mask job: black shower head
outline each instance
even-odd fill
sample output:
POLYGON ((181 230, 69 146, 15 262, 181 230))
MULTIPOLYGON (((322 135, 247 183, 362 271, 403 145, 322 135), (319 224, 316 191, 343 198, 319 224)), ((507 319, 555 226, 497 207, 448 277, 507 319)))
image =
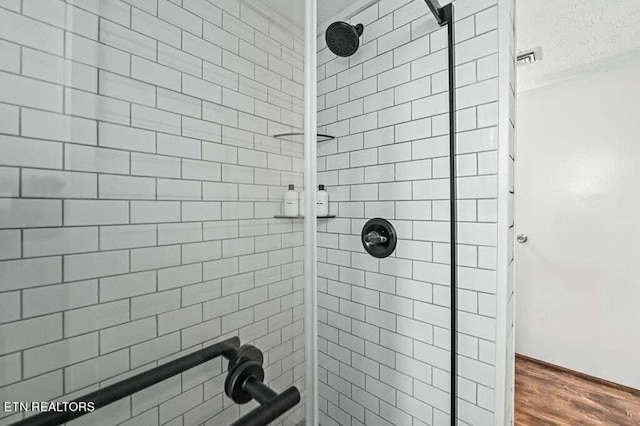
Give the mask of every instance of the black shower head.
POLYGON ((338 56, 344 57, 348 57, 354 54, 358 49, 360 43, 359 38, 363 34, 364 26, 360 24, 353 26, 345 22, 333 22, 328 28, 325 35, 327 45, 332 52, 338 56))

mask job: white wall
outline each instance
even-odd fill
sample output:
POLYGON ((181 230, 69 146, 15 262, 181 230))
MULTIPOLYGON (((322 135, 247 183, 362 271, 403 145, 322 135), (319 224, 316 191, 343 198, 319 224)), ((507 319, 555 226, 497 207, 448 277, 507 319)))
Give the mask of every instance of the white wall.
MULTIPOLYGON (((275 219, 286 184, 302 185, 303 145, 274 139, 270 135, 302 128, 303 98, 303 39, 235 0, 127 0, 84 0, 54 1, 28 0, 0 2, 0 356, 0 401, 46 401, 80 395, 235 334, 265 350, 267 381, 278 391, 294 383, 304 389, 303 230, 301 221, 275 219)), ((223 396, 222 359, 217 359, 79 420, 91 424, 229 424, 252 405, 239 406, 223 396)), ((278 422, 295 425, 304 415, 303 403, 278 422)), ((0 423, 15 421, 22 415, 0 412, 0 423)))
POLYGON ((567 82, 519 93, 519 106, 517 231, 529 234, 529 242, 517 248, 517 352, 534 358, 640 389, 640 372, 638 365, 640 318, 640 275, 638 264, 640 172, 638 167, 640 123, 640 64, 567 82))

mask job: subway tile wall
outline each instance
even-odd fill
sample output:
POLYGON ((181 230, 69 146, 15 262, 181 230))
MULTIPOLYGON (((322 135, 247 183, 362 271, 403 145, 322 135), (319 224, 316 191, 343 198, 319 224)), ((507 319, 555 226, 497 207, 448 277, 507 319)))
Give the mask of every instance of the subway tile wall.
MULTIPOLYGON (((318 144, 318 183, 328 185, 331 212, 339 217, 322 221, 319 226, 319 387, 322 426, 343 425, 392 426, 449 425, 450 388, 449 203, 447 29, 438 27, 423 0, 379 0, 349 21, 365 25, 359 51, 350 58, 337 58, 326 47, 323 37, 319 38, 318 98, 320 131, 337 136, 336 140, 318 144), (374 217, 388 218, 400 236, 393 256, 379 261, 364 252, 359 237, 365 221, 374 217)), ((493 425, 495 420, 498 182, 498 0, 456 0, 457 142, 459 328, 458 425, 493 425)))
MULTIPOLYGON (((280 211, 281 197, 288 184, 302 185, 303 145, 275 139, 269 135, 301 129, 303 110, 303 40, 237 0, 13 0, 0 3, 0 401, 66 400, 113 383, 230 336, 239 335, 243 343, 253 343, 265 352, 267 382, 277 390, 293 384, 304 390, 303 269, 303 231, 301 223, 272 219, 280 211)), ((108 425, 227 425, 254 406, 239 407, 223 395, 223 362, 219 358, 116 403, 73 423, 108 425)), ((305 416, 302 403, 281 424, 295 424, 305 416)), ((1 412, 0 425, 17 421, 21 416, 1 412)))

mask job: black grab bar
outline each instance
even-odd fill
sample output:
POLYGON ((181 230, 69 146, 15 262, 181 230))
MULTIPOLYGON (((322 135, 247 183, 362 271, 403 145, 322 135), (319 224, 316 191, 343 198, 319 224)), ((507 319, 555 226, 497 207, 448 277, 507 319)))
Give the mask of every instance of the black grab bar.
MULTIPOLYGON (((261 405, 235 422, 232 426, 265 426, 285 413, 300 401, 300 395, 297 387, 291 387, 279 395, 264 384, 263 356, 260 350, 252 346, 240 346, 239 337, 233 337, 177 359, 104 388, 85 395, 72 401, 76 403, 93 401, 94 409, 98 409, 156 384, 162 381, 220 356, 224 356, 229 362, 228 373, 225 383, 225 393, 237 403, 242 404, 254 399, 261 405)), ((9 426, 58 426, 90 413, 90 411, 67 411, 44 412, 16 422, 9 426)))

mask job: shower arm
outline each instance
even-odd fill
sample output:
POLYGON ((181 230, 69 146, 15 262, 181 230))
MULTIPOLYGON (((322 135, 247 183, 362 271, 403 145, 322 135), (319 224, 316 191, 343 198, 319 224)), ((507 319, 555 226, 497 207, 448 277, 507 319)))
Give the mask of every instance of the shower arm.
POLYGON ((458 350, 457 337, 457 249, 457 234, 456 173, 456 138, 455 65, 455 52, 454 9, 453 2, 441 7, 438 0, 424 0, 441 27, 447 26, 448 34, 448 69, 449 91, 449 158, 450 180, 450 256, 451 260, 450 264, 451 332, 450 340, 451 354, 451 370, 450 387, 451 391, 450 412, 450 425, 455 426, 457 422, 457 354, 458 350))
POLYGON ((429 8, 436 19, 439 25, 442 26, 446 25, 448 22, 445 16, 444 12, 444 8, 440 6, 438 0, 424 0, 429 8))

